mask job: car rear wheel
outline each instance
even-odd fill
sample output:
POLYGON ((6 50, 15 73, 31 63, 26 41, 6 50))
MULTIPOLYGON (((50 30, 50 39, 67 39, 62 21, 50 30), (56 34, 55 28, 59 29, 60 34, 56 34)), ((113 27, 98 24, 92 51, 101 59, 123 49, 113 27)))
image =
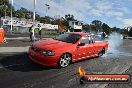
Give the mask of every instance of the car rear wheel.
POLYGON ((60 58, 59 65, 61 67, 67 67, 70 63, 71 59, 71 55, 67 53, 63 54, 60 58))
POLYGON ((105 49, 101 49, 99 53, 98 54, 99 57, 103 56, 104 53, 105 55, 105 49))

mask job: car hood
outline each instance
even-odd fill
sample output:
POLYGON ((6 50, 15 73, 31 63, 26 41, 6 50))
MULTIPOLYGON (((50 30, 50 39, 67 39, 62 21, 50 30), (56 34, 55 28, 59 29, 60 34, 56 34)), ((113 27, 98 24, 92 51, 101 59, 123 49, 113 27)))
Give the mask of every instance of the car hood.
POLYGON ((74 45, 72 43, 68 43, 56 40, 52 39, 43 39, 45 40, 40 40, 34 43, 33 42, 33 47, 35 47, 41 50, 54 50, 60 48, 71 46, 74 45))

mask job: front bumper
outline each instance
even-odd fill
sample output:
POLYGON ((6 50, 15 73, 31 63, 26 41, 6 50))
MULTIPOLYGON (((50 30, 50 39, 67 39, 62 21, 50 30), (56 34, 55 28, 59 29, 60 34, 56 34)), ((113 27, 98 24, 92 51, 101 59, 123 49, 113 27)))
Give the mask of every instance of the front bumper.
POLYGON ((57 66, 58 60, 59 60, 59 56, 54 55, 56 56, 45 56, 41 54, 38 52, 33 51, 30 47, 29 49, 29 53, 28 54, 30 59, 35 62, 44 66, 57 66))

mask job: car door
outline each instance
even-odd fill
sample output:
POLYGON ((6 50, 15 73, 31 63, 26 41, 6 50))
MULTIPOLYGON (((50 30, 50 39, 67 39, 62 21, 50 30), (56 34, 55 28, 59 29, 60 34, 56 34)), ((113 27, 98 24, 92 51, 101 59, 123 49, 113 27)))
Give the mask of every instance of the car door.
POLYGON ((90 49, 88 45, 89 45, 89 37, 88 36, 84 36, 84 38, 83 36, 79 43, 77 47, 75 53, 76 53, 75 56, 77 57, 75 57, 77 60, 84 59, 88 56, 88 51, 90 51, 90 49), (84 45, 79 45, 81 44, 86 44, 84 45))
POLYGON ((88 36, 89 45, 88 43, 86 50, 87 48, 87 57, 91 57, 95 55, 95 52, 96 48, 92 37, 90 36, 88 36))

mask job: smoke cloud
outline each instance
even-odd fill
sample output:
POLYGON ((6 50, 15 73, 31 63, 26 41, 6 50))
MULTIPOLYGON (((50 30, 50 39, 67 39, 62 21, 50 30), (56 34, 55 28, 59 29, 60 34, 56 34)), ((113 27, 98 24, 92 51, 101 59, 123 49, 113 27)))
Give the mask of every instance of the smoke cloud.
POLYGON ((121 35, 118 33, 114 33, 116 32, 112 33, 109 37, 108 42, 109 42, 109 46, 108 53, 112 53, 117 54, 119 53, 119 50, 118 50, 122 44, 123 42, 122 38, 121 40, 121 35))
POLYGON ((122 46, 123 44, 123 40, 121 34, 115 32, 111 34, 107 40, 109 42, 109 46, 107 54, 104 55, 104 57, 108 56, 112 57, 113 55, 114 57, 117 56, 115 57, 120 56, 132 56, 129 52, 125 51, 122 46))

